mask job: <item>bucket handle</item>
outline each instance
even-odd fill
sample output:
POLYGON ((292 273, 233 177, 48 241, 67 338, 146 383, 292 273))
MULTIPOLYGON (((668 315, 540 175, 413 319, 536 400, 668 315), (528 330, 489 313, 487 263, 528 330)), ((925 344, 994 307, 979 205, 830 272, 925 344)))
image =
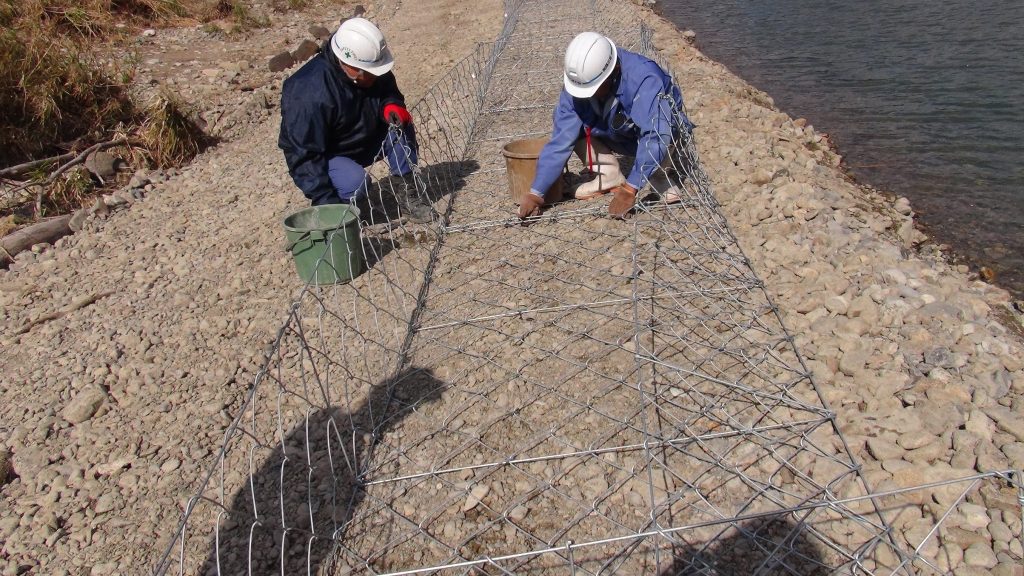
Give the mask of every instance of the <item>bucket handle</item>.
POLYGON ((285 252, 292 252, 297 245, 308 240, 314 240, 312 241, 323 239, 326 237, 322 231, 307 230, 292 242, 286 242, 284 249, 285 252), (320 235, 319 239, 313 236, 315 232, 319 232, 320 235))

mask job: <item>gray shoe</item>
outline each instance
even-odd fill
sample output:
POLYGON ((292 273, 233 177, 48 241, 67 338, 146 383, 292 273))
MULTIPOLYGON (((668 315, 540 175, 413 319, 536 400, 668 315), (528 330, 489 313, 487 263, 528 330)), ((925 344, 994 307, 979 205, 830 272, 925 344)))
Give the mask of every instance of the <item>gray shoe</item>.
POLYGON ((430 223, 433 219, 435 215, 433 208, 425 203, 416 196, 410 198, 406 198, 402 207, 402 212, 407 216, 409 220, 415 223, 430 223))
POLYGON ((389 218, 384 208, 371 202, 369 196, 364 196, 354 200, 353 205, 357 207, 360 213, 360 220, 364 226, 371 226, 388 222, 389 218))
POLYGON ((430 223, 436 215, 435 209, 423 200, 427 195, 423 183, 411 173, 403 176, 393 176, 394 189, 399 199, 400 209, 403 215, 407 217, 412 223, 430 223))

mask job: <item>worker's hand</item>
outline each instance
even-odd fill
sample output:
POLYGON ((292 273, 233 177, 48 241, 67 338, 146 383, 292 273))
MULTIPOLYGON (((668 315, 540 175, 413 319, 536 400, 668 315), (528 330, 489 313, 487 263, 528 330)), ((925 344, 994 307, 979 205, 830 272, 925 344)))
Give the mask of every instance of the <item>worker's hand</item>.
POLYGON ((624 183, 612 189, 613 198, 608 209, 609 215, 613 218, 622 219, 626 218, 631 209, 634 207, 637 191, 634 187, 627 183, 624 183))
POLYGON ((532 216, 539 216, 541 212, 541 209, 545 202, 543 198, 532 192, 523 195, 518 212, 520 219, 525 219, 532 216))
POLYGON ((413 120, 411 115, 407 109, 397 104, 391 103, 384 106, 383 111, 383 115, 386 121, 391 124, 404 125, 410 124, 413 120))

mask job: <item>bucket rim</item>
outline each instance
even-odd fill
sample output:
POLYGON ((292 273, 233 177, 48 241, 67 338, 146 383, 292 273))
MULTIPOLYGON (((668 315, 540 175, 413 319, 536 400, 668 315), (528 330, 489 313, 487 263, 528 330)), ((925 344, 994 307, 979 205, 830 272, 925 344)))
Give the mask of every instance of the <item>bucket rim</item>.
POLYGON ((502 146, 501 153, 505 158, 520 159, 538 159, 541 151, 539 148, 536 152, 524 153, 526 152, 514 152, 509 150, 509 147, 516 144, 533 143, 540 143, 542 148, 551 138, 532 138, 515 140, 508 142, 502 146))
POLYGON ((328 205, 311 206, 295 211, 285 216, 282 220, 282 224, 286 231, 303 233, 306 232, 333 230, 346 227, 358 221, 360 213, 358 207, 347 204, 326 204, 328 205), (311 212, 318 212, 322 209, 331 209, 337 207, 345 213, 337 225, 312 227, 306 226, 296 226, 290 223, 291 220, 303 214, 311 212))

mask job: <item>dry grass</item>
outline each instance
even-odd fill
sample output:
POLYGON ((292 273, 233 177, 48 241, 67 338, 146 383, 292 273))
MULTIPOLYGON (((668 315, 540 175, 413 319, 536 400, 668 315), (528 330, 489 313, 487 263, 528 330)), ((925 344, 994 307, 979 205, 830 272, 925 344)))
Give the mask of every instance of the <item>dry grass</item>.
POLYGON ((104 126, 132 120, 136 113, 123 82, 110 77, 79 54, 78 44, 75 40, 41 34, 19 34, 17 29, 6 28, 0 34, 0 162, 4 165, 36 156, 60 152, 62 147, 69 147, 77 139, 87 136, 104 126))
POLYGON ((186 106, 172 94, 164 92, 148 108, 146 118, 141 134, 143 144, 153 162, 158 165, 180 165, 194 158, 209 141, 207 137, 187 112, 186 106))
POLYGON ((77 169, 70 170, 57 179, 49 188, 46 194, 41 198, 42 202, 39 216, 62 214, 67 213, 90 202, 95 196, 96 186, 87 170, 81 167, 77 169))
MULTIPOLYGON (((127 135, 142 146, 131 151, 154 167, 177 166, 192 159, 209 141, 188 115, 185 105, 171 94, 162 95, 155 104, 134 101, 128 88, 134 73, 129 62, 120 69, 91 60, 92 43, 127 41, 145 27, 187 23, 220 21, 230 24, 230 33, 269 26, 269 17, 250 8, 245 0, 0 0, 0 168, 83 149, 95 143, 110 140, 116 135, 127 135)), ((77 172, 59 177, 48 190, 45 202, 37 204, 49 213, 65 211, 91 199, 96 193, 94 184, 77 172)), ((24 212, 24 206, 0 205, 0 216, 24 212)), ((21 180, 43 181, 47 173, 22 175, 21 180)))

